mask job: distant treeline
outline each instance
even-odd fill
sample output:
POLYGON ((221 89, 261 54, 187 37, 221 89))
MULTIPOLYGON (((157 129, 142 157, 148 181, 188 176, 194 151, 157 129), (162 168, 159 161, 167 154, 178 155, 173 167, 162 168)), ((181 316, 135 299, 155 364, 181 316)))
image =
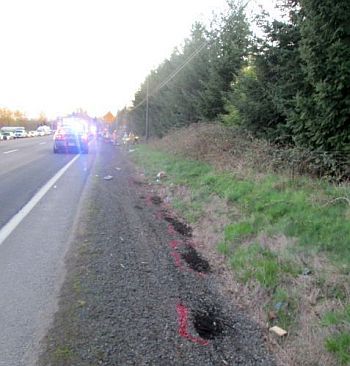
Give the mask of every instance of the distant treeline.
POLYGON ((12 127, 19 126, 24 127, 28 130, 36 129, 40 125, 46 124, 47 123, 45 115, 40 115, 38 119, 28 119, 25 114, 19 111, 13 111, 7 108, 0 108, 0 128, 6 126, 12 127))
POLYGON ((125 113, 138 132, 145 135, 145 122, 147 85, 149 92, 149 131, 151 136, 163 136, 171 129, 203 121, 219 121, 228 125, 237 125, 252 132, 256 136, 285 145, 305 147, 321 154, 334 157, 350 154, 350 0, 289 0, 279 1, 278 5, 285 15, 284 21, 271 21, 263 12, 254 20, 264 32, 264 37, 258 38, 252 34, 250 23, 246 15, 244 2, 228 0, 229 12, 215 16, 210 27, 197 23, 193 26, 190 38, 185 40, 183 47, 174 51, 172 55, 149 74, 134 97, 133 108, 119 112, 119 117, 125 118, 125 113))

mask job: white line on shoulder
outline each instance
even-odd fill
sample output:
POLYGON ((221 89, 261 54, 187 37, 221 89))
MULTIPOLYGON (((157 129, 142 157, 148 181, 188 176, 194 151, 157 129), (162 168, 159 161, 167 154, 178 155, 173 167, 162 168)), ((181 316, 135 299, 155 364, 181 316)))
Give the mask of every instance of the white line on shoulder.
POLYGON ((13 149, 15 150, 11 150, 3 152, 4 154, 8 154, 18 151, 18 149, 13 149))

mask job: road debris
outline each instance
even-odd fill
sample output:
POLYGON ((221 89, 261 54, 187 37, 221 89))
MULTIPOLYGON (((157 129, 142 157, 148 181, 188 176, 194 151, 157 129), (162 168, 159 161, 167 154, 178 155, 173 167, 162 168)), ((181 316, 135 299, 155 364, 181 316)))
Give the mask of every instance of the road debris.
POLYGON ((305 269, 304 267, 303 274, 304 276, 308 276, 312 274, 312 270, 306 267, 305 269))
POLYGON ((157 175, 156 177, 156 181, 158 182, 166 177, 166 173, 164 171, 160 171, 157 175))
POLYGON ((112 180, 113 178, 113 176, 109 175, 106 176, 102 179, 107 180, 112 180))
POLYGON ((274 307, 275 309, 275 310, 279 311, 288 306, 288 303, 286 302, 279 302, 277 303, 276 303, 274 307))
POLYGON ((269 331, 275 334, 280 337, 282 337, 288 334, 288 332, 281 328, 277 326, 274 326, 270 328, 269 331))

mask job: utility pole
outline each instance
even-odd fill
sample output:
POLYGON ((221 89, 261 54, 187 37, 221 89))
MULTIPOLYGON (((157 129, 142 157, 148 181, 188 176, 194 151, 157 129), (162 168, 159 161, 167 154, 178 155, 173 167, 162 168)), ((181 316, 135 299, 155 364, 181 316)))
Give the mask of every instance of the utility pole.
POLYGON ((149 137, 149 78, 147 78, 146 85, 146 141, 148 141, 149 137))

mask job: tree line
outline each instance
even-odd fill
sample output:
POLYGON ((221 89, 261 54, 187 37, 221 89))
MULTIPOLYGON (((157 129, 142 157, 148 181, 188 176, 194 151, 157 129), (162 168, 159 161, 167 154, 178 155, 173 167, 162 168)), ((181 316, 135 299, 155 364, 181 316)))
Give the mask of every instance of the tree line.
POLYGON ((28 119, 26 115, 22 112, 18 110, 14 111, 7 108, 0 108, 0 127, 9 126, 9 127, 22 126, 29 130, 30 129, 36 129, 37 126, 42 125, 47 123, 47 120, 44 114, 41 113, 37 119, 28 119))
POLYGON ((138 133, 145 135, 146 98, 148 93, 149 135, 162 137, 171 129, 205 121, 214 121, 248 130, 255 135, 283 145, 298 146, 333 156, 350 155, 350 3, 346 0, 279 0, 278 5, 285 15, 281 20, 271 20, 262 12, 255 20, 263 32, 263 36, 254 36, 245 9, 245 2, 228 0, 228 11, 215 16, 209 27, 198 22, 193 25, 190 37, 154 70, 150 72, 134 96, 133 107, 119 112, 117 117, 126 116, 138 133))

